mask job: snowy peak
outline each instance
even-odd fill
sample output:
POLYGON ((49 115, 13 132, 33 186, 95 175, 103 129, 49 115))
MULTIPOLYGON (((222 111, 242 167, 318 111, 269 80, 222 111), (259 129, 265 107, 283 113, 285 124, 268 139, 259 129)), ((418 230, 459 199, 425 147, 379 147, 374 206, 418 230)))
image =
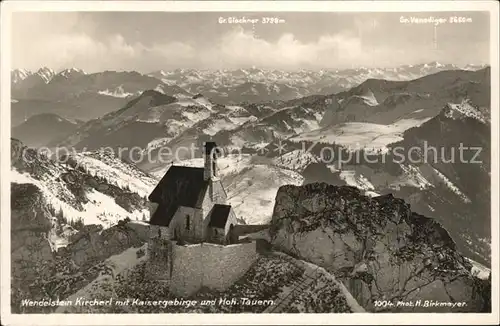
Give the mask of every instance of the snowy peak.
POLYGON ((158 70, 160 71, 155 71, 148 74, 146 75, 160 79, 168 76, 173 73, 169 72, 165 72, 164 70, 158 70))
POLYGON ((22 81, 28 77, 29 76, 33 74, 32 72, 25 69, 16 69, 12 71, 11 72, 11 79, 12 83, 16 84, 22 81))
MULTIPOLYGON (((427 64, 424 64, 424 67, 429 67, 440 68, 446 66, 443 64, 438 62, 438 61, 434 61, 427 64)), ((449 66, 455 67, 457 66, 451 65, 449 66)))
POLYGON ((206 109, 211 109, 213 105, 211 102, 209 102, 211 101, 201 94, 197 94, 192 97, 192 98, 195 102, 202 106, 208 108, 206 109))
POLYGON ((360 88, 358 94, 354 95, 354 97, 361 99, 366 105, 371 106, 376 106, 379 104, 373 92, 370 88, 360 88))
POLYGON ((53 77, 55 76, 55 72, 51 69, 46 67, 42 67, 35 73, 42 78, 42 79, 46 84, 50 82, 53 77))
POLYGON ((48 84, 52 79, 55 75, 55 73, 51 68, 43 67, 34 73, 30 71, 22 69, 17 69, 11 72, 12 84, 17 87, 23 87, 30 88, 38 86, 40 84, 48 84))
MULTIPOLYGON (((370 68, 364 67, 351 69, 314 71, 310 70, 288 71, 264 69, 254 67, 245 69, 227 70, 204 70, 188 69, 169 71, 162 70, 149 74, 159 79, 166 85, 176 85, 194 94, 200 92, 204 94, 210 94, 210 98, 222 104, 237 104, 246 101, 252 102, 274 100, 288 100, 314 94, 332 94, 347 90, 370 79, 402 81, 411 80, 442 71, 464 69, 458 66, 435 61, 416 65, 407 65, 390 68, 370 68)), ((482 65, 467 65, 467 70, 475 70, 480 69, 482 65)), ((378 97, 377 89, 372 89, 376 97, 378 97)))
POLYGON ((462 69, 467 70, 472 70, 474 71, 483 69, 489 66, 486 64, 466 64, 466 65, 462 67, 462 69))
POLYGON ((69 68, 63 70, 56 75, 61 76, 65 78, 70 78, 79 76, 87 74, 83 70, 76 68, 69 68))

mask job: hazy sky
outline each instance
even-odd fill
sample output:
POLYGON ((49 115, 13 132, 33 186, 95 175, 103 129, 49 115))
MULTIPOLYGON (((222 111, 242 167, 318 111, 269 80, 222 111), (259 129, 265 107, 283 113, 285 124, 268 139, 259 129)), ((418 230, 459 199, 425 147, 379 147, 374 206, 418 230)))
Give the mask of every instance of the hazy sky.
POLYGON ((489 13, 476 12, 470 13, 269 13, 184 13, 132 12, 62 12, 28 13, 13 13, 12 24, 12 68, 37 69, 43 65, 57 70, 69 67, 76 67, 91 72, 103 70, 136 70, 144 73, 160 69, 191 68, 221 69, 256 67, 283 69, 312 69, 358 67, 385 67, 434 61, 459 64, 476 63, 489 63, 489 13), (400 17, 437 17, 448 18, 455 15, 472 18, 472 22, 460 24, 445 23, 436 27, 432 24, 404 24, 400 22, 400 17), (275 24, 219 24, 219 17, 244 17, 248 18, 279 17, 285 23, 275 24))

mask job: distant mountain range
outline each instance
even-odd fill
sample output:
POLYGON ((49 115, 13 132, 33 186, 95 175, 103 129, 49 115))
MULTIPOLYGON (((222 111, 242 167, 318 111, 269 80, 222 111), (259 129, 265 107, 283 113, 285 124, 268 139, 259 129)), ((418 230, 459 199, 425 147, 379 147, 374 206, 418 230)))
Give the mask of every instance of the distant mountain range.
POLYGON ((400 66, 395 68, 365 68, 338 70, 303 71, 289 71, 256 69, 218 70, 213 71, 189 69, 179 69, 172 71, 159 71, 143 74, 132 71, 125 72, 107 71, 87 74, 83 70, 75 68, 66 69, 57 73, 45 67, 34 72, 21 69, 11 71, 12 97, 12 124, 17 125, 31 116, 40 113, 55 113, 69 119, 88 120, 102 116, 123 106, 129 100, 146 90, 154 89, 167 95, 179 97, 201 94, 219 104, 239 104, 245 102, 253 103, 266 101, 295 99, 314 94, 331 94, 347 90, 371 78, 391 80, 410 80, 440 71, 457 69, 476 70, 485 67, 481 65, 468 65, 464 67, 458 67, 454 65, 434 62, 425 64, 400 66))

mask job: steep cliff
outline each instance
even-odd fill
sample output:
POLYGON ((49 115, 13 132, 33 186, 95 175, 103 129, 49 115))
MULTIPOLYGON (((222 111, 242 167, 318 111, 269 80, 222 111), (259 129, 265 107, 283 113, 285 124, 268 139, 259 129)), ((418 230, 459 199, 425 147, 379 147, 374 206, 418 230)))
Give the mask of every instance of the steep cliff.
POLYGON ((12 293, 13 301, 24 298, 28 294, 35 296, 42 296, 40 289, 31 287, 38 279, 48 277, 53 273, 54 261, 54 255, 51 249, 51 245, 48 239, 48 234, 52 227, 50 214, 46 207, 46 203, 42 193, 36 186, 29 184, 11 184, 11 257, 12 293))
POLYGON ((145 200, 140 193, 146 191, 152 180, 133 167, 127 167, 114 158, 93 153, 76 156, 65 164, 49 158, 26 146, 18 140, 11 139, 11 248, 12 312, 38 312, 49 311, 54 307, 27 307, 21 305, 22 300, 41 300, 63 298, 75 292, 96 278, 104 269, 103 261, 132 247, 140 247, 147 241, 147 224, 137 220, 131 221, 131 217, 141 217, 140 213, 145 210, 145 200), (105 210, 122 207, 112 215, 105 211, 98 212, 99 206, 105 210), (107 216, 112 224, 102 220, 107 216), (97 193, 102 194, 96 198, 97 193))
POLYGON ((357 188, 345 186, 338 187, 322 183, 313 183, 302 186, 283 186, 278 191, 272 219, 271 234, 273 245, 282 251, 324 267, 342 281, 357 300, 367 311, 374 311, 477 312, 489 310, 490 285, 488 281, 479 280, 470 273, 471 265, 456 249, 456 245, 446 230, 435 220, 412 212, 409 205, 402 200, 389 195, 372 198, 365 196, 357 188), (415 305, 418 300, 434 300, 443 303, 463 303, 452 308, 448 305, 431 307, 403 306, 402 302, 415 305), (393 303, 380 307, 374 307, 380 299, 393 303))
POLYGON ((155 185, 156 180, 135 167, 120 160, 111 153, 103 151, 80 153, 66 151, 47 153, 27 147, 20 141, 16 139, 11 139, 11 181, 20 184, 31 184, 40 190, 46 201, 46 206, 51 214, 69 222, 75 222, 79 221, 84 224, 100 224, 107 228, 114 225, 117 221, 128 217, 132 220, 142 220, 147 218, 149 214, 146 197, 155 185))
POLYGON ((51 306, 43 307, 37 306, 31 307, 22 305, 22 300, 50 300, 63 299, 75 293, 89 284, 100 275, 110 272, 105 260, 115 255, 119 255, 131 248, 137 248, 143 246, 147 239, 148 229, 146 224, 138 221, 131 221, 123 220, 113 227, 105 229, 100 225, 87 225, 69 237, 69 244, 54 251, 48 238, 49 233, 53 231, 55 219, 47 208, 48 204, 39 188, 31 184, 11 184, 12 193, 11 234, 12 296, 11 308, 13 312, 19 313, 38 312, 49 312, 55 309, 51 306))

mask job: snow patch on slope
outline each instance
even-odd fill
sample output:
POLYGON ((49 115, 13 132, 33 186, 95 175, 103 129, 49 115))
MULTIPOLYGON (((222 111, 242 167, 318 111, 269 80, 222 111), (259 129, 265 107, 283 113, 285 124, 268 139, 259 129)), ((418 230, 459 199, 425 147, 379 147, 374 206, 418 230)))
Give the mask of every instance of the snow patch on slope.
POLYGON ((205 111, 193 112, 189 112, 185 110, 183 112, 182 110, 182 115, 192 122, 191 126, 193 123, 203 120, 209 117, 210 115, 210 113, 205 111))
POLYGON ((471 201, 465 194, 461 192, 461 190, 450 181, 444 174, 437 170, 438 169, 433 168, 433 169, 436 174, 446 186, 456 194, 466 203, 470 203, 471 201))
POLYGON ((458 113, 463 116, 470 118, 475 119, 483 123, 483 124, 487 124, 487 120, 484 116, 479 110, 472 106, 470 100, 466 99, 458 104, 448 103, 447 109, 444 115, 448 118, 455 119, 455 113, 458 113))
POLYGON ((139 171, 133 169, 127 164, 116 159, 112 159, 104 155, 100 155, 98 159, 90 157, 88 153, 74 155, 78 158, 79 165, 85 169, 90 174, 94 176, 105 178, 109 183, 122 188, 128 187, 132 192, 136 192, 143 197, 149 195, 156 185, 157 180, 154 179, 139 171), (102 160, 107 161, 108 165, 102 160))
POLYGON ((172 138, 164 137, 166 138, 157 138, 151 141, 147 144, 145 152, 158 148, 167 144, 168 142, 172 140, 172 138))
POLYGON ((403 140, 402 135, 407 129, 418 126, 429 119, 401 119, 390 125, 384 125, 372 123, 354 122, 344 123, 307 132, 291 138, 292 141, 315 141, 325 143, 334 143, 342 145, 352 150, 362 149, 378 151, 377 150, 387 151, 387 145, 403 140))
POLYGON ((485 280, 490 276, 491 272, 491 270, 485 266, 471 259, 467 258, 466 258, 473 266, 471 270, 471 273, 478 278, 485 280))
POLYGON ((85 194, 89 201, 89 202, 83 205, 85 217, 85 221, 87 221, 89 216, 94 216, 99 222, 91 224, 100 224, 105 227, 109 227, 117 223, 121 219, 128 217, 133 220, 142 219, 144 216, 149 217, 149 210, 145 209, 141 210, 136 210, 132 213, 127 212, 126 210, 117 204, 113 198, 93 189, 85 194))
POLYGON ((357 174, 356 171, 350 170, 343 170, 341 171, 340 172, 340 178, 346 182, 349 186, 352 186, 362 190, 368 191, 372 191, 375 189, 368 179, 361 174, 357 174))
POLYGON ((203 97, 199 97, 195 99, 191 98, 179 98, 177 102, 175 103, 177 104, 184 107, 191 106, 201 106, 207 109, 211 110, 211 109, 213 105, 205 98, 203 97))
POLYGON ((223 119, 216 119, 211 123, 209 127, 203 129, 203 132, 208 135, 213 136, 219 132, 223 130, 231 130, 237 127, 237 125, 233 123, 230 122, 232 121, 227 121, 223 119))
POLYGON ((267 165, 254 165, 234 175, 228 175, 223 181, 226 187, 228 194, 228 201, 233 207, 237 216, 242 219, 248 224, 263 224, 268 223, 271 219, 275 201, 275 197, 279 187, 286 185, 301 185, 305 179, 301 175, 296 172, 267 165))
POLYGON ((432 183, 427 180, 422 174, 419 168, 412 165, 399 164, 401 168, 404 172, 400 179, 393 183, 392 185, 399 186, 403 185, 404 186, 409 186, 417 188, 423 190, 433 186, 432 183))
POLYGON ((280 156, 273 159, 273 162, 276 166, 284 168, 291 169, 295 171, 302 172, 309 164, 318 162, 316 156, 309 152, 302 150, 294 150, 284 154, 280 156))
POLYGON ((228 119, 233 123, 237 125, 242 125, 248 122, 252 122, 259 121, 257 120, 259 119, 252 115, 253 116, 245 117, 233 117, 229 116, 228 119))
POLYGON ((356 97, 363 99, 366 104, 370 106, 375 106, 379 105, 379 104, 373 93, 370 90, 367 94, 359 96, 353 96, 356 97))
POLYGON ((135 95, 133 93, 125 92, 122 86, 123 85, 121 85, 116 88, 117 89, 111 90, 108 89, 104 90, 98 91, 98 94, 103 95, 120 98, 124 98, 135 95))
MULTIPOLYGON (((11 182, 20 183, 27 183, 35 185, 39 188, 48 204, 57 211, 62 211, 65 218, 69 221, 76 221, 82 218, 83 224, 97 224, 102 225, 106 228, 115 224, 120 220, 128 217, 133 220, 142 219, 144 216, 149 217, 149 210, 145 209, 141 210, 136 210, 132 213, 128 212, 116 203, 114 199, 100 192, 93 190, 85 194, 89 201, 83 205, 83 211, 78 210, 59 198, 54 194, 61 190, 51 187, 53 184, 36 180, 26 173, 20 173, 15 170, 11 170, 11 182)), ((69 191, 65 191, 64 195, 73 197, 69 191)))

